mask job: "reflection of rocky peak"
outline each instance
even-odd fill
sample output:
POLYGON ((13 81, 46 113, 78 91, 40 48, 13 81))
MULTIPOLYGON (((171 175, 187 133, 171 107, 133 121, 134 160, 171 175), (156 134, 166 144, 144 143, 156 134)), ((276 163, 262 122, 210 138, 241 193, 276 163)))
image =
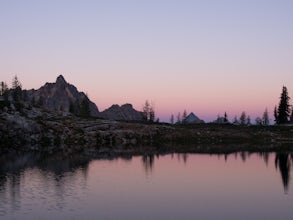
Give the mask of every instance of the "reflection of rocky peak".
POLYGON ((117 120, 135 120, 139 121, 142 120, 142 113, 134 109, 132 105, 130 104, 125 104, 121 106, 120 106, 116 104, 114 105, 113 105, 109 108, 101 112, 101 116, 106 119, 117 120))
POLYGON ((69 112, 69 111, 74 113, 81 114, 85 107, 85 103, 88 103, 88 109, 91 116, 98 116, 99 112, 95 104, 89 100, 87 96, 83 92, 79 92, 75 86, 68 83, 66 81, 62 75, 57 77, 57 78, 55 83, 47 83, 43 86, 37 90, 31 90, 27 91, 28 98, 33 104, 41 106, 50 110, 58 111, 69 112))

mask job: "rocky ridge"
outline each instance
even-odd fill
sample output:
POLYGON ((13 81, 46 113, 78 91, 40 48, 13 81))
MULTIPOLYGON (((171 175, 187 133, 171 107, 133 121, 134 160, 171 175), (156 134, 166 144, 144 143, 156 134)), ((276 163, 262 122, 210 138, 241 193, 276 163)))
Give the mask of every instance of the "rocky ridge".
POLYGON ((109 108, 103 111, 100 115, 101 117, 106 119, 117 120, 122 121, 120 120, 129 121, 139 121, 143 120, 143 116, 142 112, 135 110, 131 104, 125 104, 121 106, 117 105, 113 105, 109 108))
POLYGON ((47 83, 43 86, 36 90, 34 89, 29 90, 25 91, 26 100, 24 101, 29 103, 34 106, 36 106, 52 111, 62 112, 65 115, 69 113, 73 113, 77 115, 84 115, 106 119, 113 120, 136 121, 141 121, 143 118, 141 112, 135 110, 131 104, 125 104, 121 106, 117 105, 113 105, 109 108, 103 111, 104 112, 99 112, 98 108, 95 103, 90 100, 84 92, 79 92, 75 86, 66 82, 66 81, 62 75, 57 77, 57 78, 55 83, 47 83))
POLYGON ((37 90, 32 89, 26 91, 26 97, 29 102, 40 107, 53 111, 70 112, 80 114, 83 109, 81 108, 85 107, 88 112, 89 110, 89 115, 95 117, 99 117, 99 111, 97 107, 93 102, 89 100, 85 93, 79 92, 75 86, 68 83, 66 81, 62 75, 57 77, 57 78, 55 83, 47 83, 43 86, 37 90))

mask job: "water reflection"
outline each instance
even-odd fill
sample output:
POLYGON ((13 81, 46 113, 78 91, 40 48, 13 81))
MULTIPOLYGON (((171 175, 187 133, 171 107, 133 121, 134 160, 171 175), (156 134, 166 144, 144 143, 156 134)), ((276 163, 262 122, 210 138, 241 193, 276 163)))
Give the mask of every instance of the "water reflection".
MULTIPOLYGON (((37 167, 40 171, 40 174, 46 182, 53 175, 54 179, 56 182, 56 187, 61 190, 64 173, 74 173, 78 170, 80 171, 86 181, 88 173, 88 168, 90 160, 87 158, 83 158, 78 156, 70 158, 55 157, 43 157, 42 155, 30 154, 23 155, 10 155, 0 158, 0 192, 8 188, 11 190, 10 196, 13 201, 17 201, 15 198, 19 197, 19 189, 23 172, 25 169, 37 167)), ((270 155, 275 154, 275 167, 279 170, 282 182, 285 191, 287 193, 290 182, 290 176, 291 166, 293 166, 293 153, 278 153, 258 152, 259 157, 263 159, 264 162, 268 167, 270 155)), ((155 157, 159 160, 160 155, 150 154, 141 156, 142 164, 146 174, 150 174, 154 171, 155 157)), ((256 153, 244 152, 237 152, 239 153, 227 154, 218 154, 219 159, 223 157, 226 163, 229 159, 233 155, 236 160, 239 156, 244 163, 245 163, 250 156, 256 153)), ((171 158, 177 158, 179 162, 183 161, 186 165, 188 162, 188 158, 189 154, 183 153, 179 153, 175 156, 171 153, 171 158)), ((132 155, 125 155, 119 158, 130 163, 133 157, 132 155)), ((18 207, 16 203, 14 207, 18 207)), ((118 159, 116 158, 108 158, 111 159, 118 159)))
POLYGON ((289 191, 288 190, 290 179, 290 172, 291 166, 293 163, 293 154, 291 153, 276 153, 275 162, 275 167, 280 169, 279 170, 281 175, 282 181, 284 188, 285 192, 289 191))
MULTIPOLYGON (((136 210, 144 211, 145 203, 150 207, 154 200, 158 200, 160 205, 165 204, 161 209, 174 210, 179 207, 179 211, 192 213, 196 205, 203 208, 203 201, 215 204, 214 194, 218 196, 220 201, 232 196, 230 205, 234 205, 237 198, 244 204, 249 200, 248 195, 256 199, 260 196, 269 195, 270 191, 279 187, 274 186, 275 172, 280 176, 276 184, 281 187, 289 194, 291 167, 293 163, 293 153, 260 153, 238 152, 240 153, 203 155, 195 154, 177 154, 165 155, 151 154, 140 156, 126 155, 122 157, 115 157, 99 159, 92 162, 87 158, 83 158, 79 156, 67 158, 61 156, 47 157, 40 155, 30 154, 17 156, 12 155, 0 158, 0 218, 9 216, 13 219, 19 219, 26 211, 28 207, 38 214, 27 219, 40 219, 43 213, 38 213, 38 208, 55 213, 67 213, 63 218, 75 216, 71 212, 78 213, 86 208, 90 213, 102 212, 112 206, 123 213, 128 204, 120 201, 126 198, 130 198, 134 201, 140 201, 142 205, 136 210), (180 203, 174 202, 174 207, 169 209, 168 205, 178 199, 183 203, 181 207, 180 203), (264 190, 259 195, 257 190, 264 190), (268 178, 270 182, 262 177, 268 178), (147 179, 147 184, 143 181, 147 179)), ((112 218, 104 211, 104 217, 110 219, 118 219, 117 215, 112 218)), ((129 213, 134 213, 132 206, 138 205, 131 203, 129 213)), ((215 211, 221 204, 221 201, 215 205, 215 211)))
POLYGON ((148 174, 152 172, 153 171, 154 163, 154 158, 155 158, 154 154, 149 154, 151 155, 143 155, 142 158, 142 163, 146 174, 148 174))
POLYGON ((50 157, 43 156, 39 154, 25 154, 23 155, 7 155, 4 157, 0 158, 0 216, 6 214, 7 210, 11 210, 13 213, 21 209, 23 198, 21 197, 31 197, 32 200, 38 197, 45 201, 46 193, 51 193, 55 195, 55 204, 51 204, 51 208, 56 208, 63 209, 64 197, 67 194, 70 187, 78 178, 80 183, 85 184, 88 176, 88 168, 89 160, 81 157, 63 158, 58 156, 50 157), (26 186, 25 184, 28 180, 32 185, 26 186), (37 188, 38 194, 34 192, 37 188), (35 178, 35 182, 30 181, 35 178), (24 185, 28 188, 27 189, 23 187, 24 185))
MULTIPOLYGON (((228 162, 229 158, 229 157, 233 156, 237 160, 239 156, 244 163, 245 163, 250 156, 254 154, 256 154, 263 160, 266 165, 268 167, 270 155, 275 155, 275 167, 279 170, 283 186, 285 192, 287 192, 289 187, 291 178, 290 176, 291 166, 293 166, 293 153, 284 153, 276 152, 278 153, 262 152, 257 152, 259 153, 251 152, 235 152, 237 153, 227 154, 217 154, 219 159, 223 157, 226 162, 228 162)), ((148 156, 144 156, 143 159, 143 163, 146 173, 150 173, 153 169, 153 162, 154 164, 153 158, 148 158, 148 156)), ((188 156, 190 154, 180 153, 176 157, 179 162, 184 160, 184 164, 187 164, 188 156)), ((174 159, 174 154, 171 154, 171 158, 174 159)))

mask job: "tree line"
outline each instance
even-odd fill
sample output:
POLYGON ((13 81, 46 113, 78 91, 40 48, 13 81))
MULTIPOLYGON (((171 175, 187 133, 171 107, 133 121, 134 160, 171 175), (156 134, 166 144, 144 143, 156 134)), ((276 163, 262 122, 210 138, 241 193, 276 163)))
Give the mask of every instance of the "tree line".
MULTIPOLYGON (((275 124, 279 125, 280 124, 293 124, 293 105, 290 105, 289 101, 290 99, 287 88, 283 86, 278 106, 275 106, 274 113, 274 118, 275 124)), ((252 123, 251 117, 244 111, 240 114, 240 117, 235 116, 230 123, 228 116, 226 111, 223 116, 218 115, 216 120, 211 123, 214 123, 225 124, 246 125, 251 125, 252 123)), ((169 122, 171 123, 169 124, 184 124, 187 116, 187 113, 185 109, 181 115, 180 111, 176 116, 176 119, 174 115, 175 114, 171 114, 169 122)), ((256 117, 255 120, 255 124, 258 125, 262 125, 266 126, 270 125, 270 120, 269 113, 267 108, 266 107, 261 117, 256 117)))

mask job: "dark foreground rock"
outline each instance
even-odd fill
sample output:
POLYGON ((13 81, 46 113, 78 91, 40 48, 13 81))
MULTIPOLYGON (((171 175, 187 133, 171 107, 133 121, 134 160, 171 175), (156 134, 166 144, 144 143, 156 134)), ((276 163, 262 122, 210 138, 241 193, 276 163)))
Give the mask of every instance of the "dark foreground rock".
POLYGON ((100 156, 107 155, 145 154, 178 152, 187 153, 226 153, 240 151, 293 151, 293 127, 287 126, 246 126, 205 124, 187 125, 183 126, 164 124, 150 124, 121 122, 91 118, 80 118, 70 114, 66 116, 34 108, 20 112, 4 112, 0 113, 0 151, 2 155, 7 153, 20 152, 38 152, 51 154, 56 153, 67 155, 79 154, 100 156))

